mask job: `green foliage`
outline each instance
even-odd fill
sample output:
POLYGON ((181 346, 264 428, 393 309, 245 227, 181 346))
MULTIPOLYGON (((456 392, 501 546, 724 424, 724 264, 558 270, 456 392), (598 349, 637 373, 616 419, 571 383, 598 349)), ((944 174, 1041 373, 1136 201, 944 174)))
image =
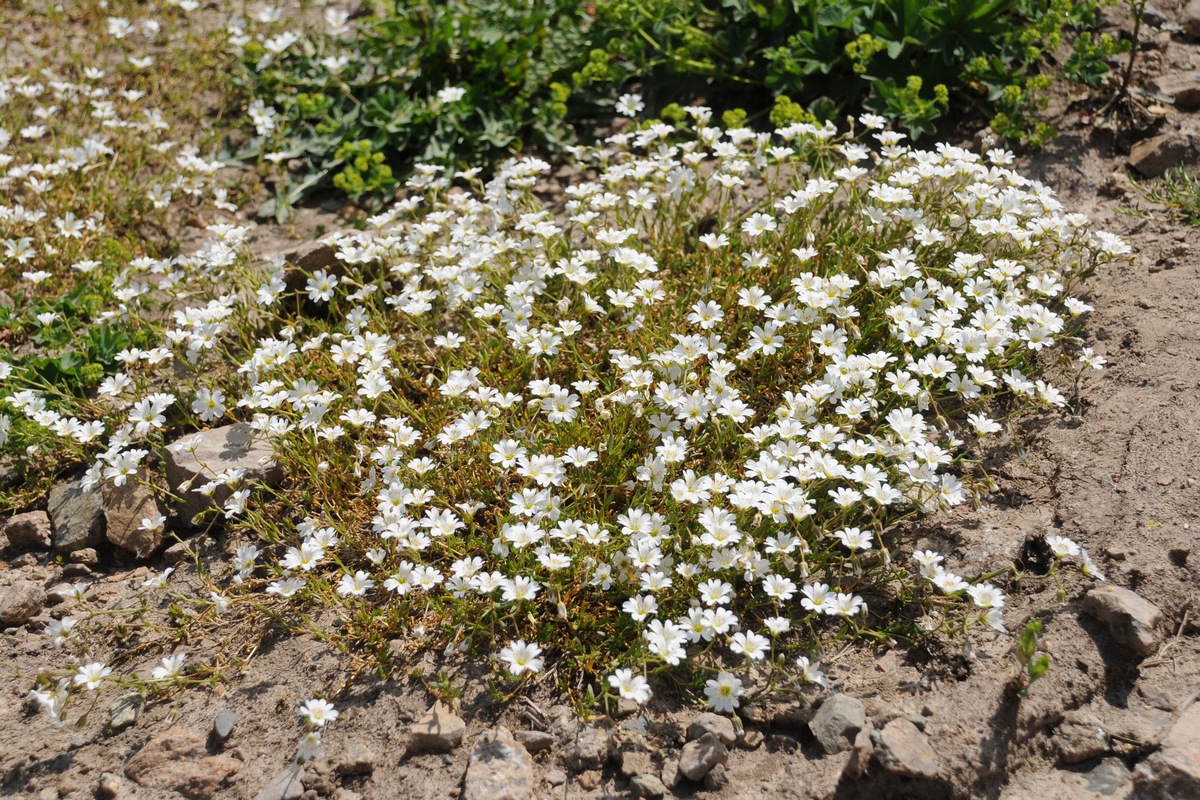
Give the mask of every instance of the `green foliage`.
POLYGON ((1158 182, 1145 190, 1145 196, 1149 201, 1166 206, 1174 217, 1195 226, 1200 226, 1200 178, 1190 172, 1183 166, 1166 171, 1158 182))
POLYGON ((1031 619, 1027 624, 1019 636, 1016 651, 1016 657, 1018 669, 1017 683, 1020 687, 1018 691, 1019 696, 1023 697, 1027 696, 1030 686, 1046 674, 1050 665, 1050 656, 1044 653, 1038 654, 1037 649, 1039 639, 1043 626, 1040 620, 1031 619))
POLYGON ((984 113, 1001 137, 1040 147, 1055 131, 1030 116, 1044 104, 1043 55, 1073 41, 1060 72, 1062 76, 1096 87, 1108 72, 1107 59, 1123 47, 1110 37, 1081 33, 1094 24, 1099 0, 784 0, 600 0, 585 5, 567 0, 455 0, 439 3, 400 0, 365 17, 351 35, 316 35, 274 57, 254 40, 242 47, 243 85, 278 112, 278 124, 251 142, 242 155, 278 152, 307 160, 307 177, 288 192, 290 201, 330 180, 353 197, 385 191, 392 186, 383 166, 407 173, 416 161, 455 167, 481 164, 531 143, 555 149, 572 141, 581 123, 606 114, 619 94, 636 89, 646 98, 652 113, 704 100, 719 110, 742 108, 751 125, 780 119, 831 118, 865 109, 889 117, 916 138, 931 132, 951 108, 984 113), (351 160, 369 153, 366 171, 351 160), (344 63, 331 66, 334 52, 344 63))

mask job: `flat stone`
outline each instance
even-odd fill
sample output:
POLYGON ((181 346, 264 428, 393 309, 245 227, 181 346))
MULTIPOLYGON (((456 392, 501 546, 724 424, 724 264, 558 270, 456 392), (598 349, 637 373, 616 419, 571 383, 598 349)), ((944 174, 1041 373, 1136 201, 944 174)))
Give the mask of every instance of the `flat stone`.
POLYGON ((1184 710, 1163 739, 1161 748, 1140 764, 1133 773, 1135 796, 1141 800, 1171 800, 1200 797, 1200 703, 1194 702, 1184 710))
POLYGON ((9 586, 0 588, 0 625, 17 626, 26 624, 40 613, 46 602, 46 593, 40 584, 28 581, 19 580, 9 586))
POLYGON ((52 528, 49 517, 45 511, 32 511, 10 517, 0 525, 0 536, 6 538, 9 548, 21 550, 44 549, 52 545, 52 528))
POLYGON ((1110 737, 1098 718, 1088 712, 1070 712, 1060 725, 1057 732, 1052 739, 1058 752, 1060 761, 1065 764, 1078 764, 1106 754, 1110 748, 1110 737))
POLYGON ((938 777, 941 767, 937 756, 927 739, 911 722, 903 718, 897 718, 886 724, 881 732, 874 753, 876 759, 886 772, 897 775, 914 778, 931 779, 938 777))
POLYGON ((129 759, 125 766, 125 775, 143 788, 175 791, 192 800, 205 800, 213 795, 220 786, 239 771, 242 763, 226 755, 208 756, 202 736, 180 726, 175 726, 158 734, 129 759))
POLYGON ((183 524, 195 524, 195 516, 209 509, 222 506, 234 490, 227 486, 217 487, 210 498, 196 490, 226 470, 245 469, 242 485, 261 483, 271 487, 278 486, 284 478, 283 468, 275 461, 273 449, 265 439, 257 436, 247 423, 234 423, 183 437, 165 447, 166 476, 170 489, 182 498, 178 508, 183 524))
POLYGON ((637 797, 655 800, 664 797, 667 792, 667 788, 657 776, 650 774, 640 774, 633 777, 630 781, 630 788, 633 794, 637 797))
POLYGON ((736 740, 736 733, 733 723, 729 718, 710 712, 706 712, 691 722, 688 726, 686 732, 687 741, 698 739, 708 732, 716 735, 726 747, 732 746, 736 740))
POLYGON ((1146 657, 1157 651, 1159 644, 1156 629, 1162 620, 1162 612, 1158 607, 1128 589, 1112 586, 1105 586, 1088 592, 1082 603, 1083 611, 1106 625, 1110 633, 1117 642, 1130 648, 1139 656, 1146 657))
POLYGON ((117 732, 125 729, 135 724, 140 717, 145 707, 144 697, 139 693, 131 693, 116 700, 110 708, 110 721, 109 726, 112 731, 117 732))
POLYGON ((866 718, 865 708, 861 701, 843 693, 837 693, 827 697, 809 722, 809 728, 827 754, 835 754, 850 748, 855 737, 865 724, 866 718))
POLYGON ((712 733, 707 733, 699 738, 684 745, 679 760, 679 772, 689 779, 695 781, 700 781, 714 767, 719 764, 724 765, 728 758, 728 750, 717 735, 712 733))
POLYGON ((765 736, 761 731, 750 729, 744 729, 742 733, 737 740, 738 746, 746 750, 756 750, 765 742, 765 736))
POLYGON ((579 786, 585 791, 593 791, 599 788, 602 781, 602 773, 598 770, 588 770, 579 774, 576 779, 579 786))
POLYGON ((1146 178, 1158 177, 1171 168, 1194 160, 1197 155, 1197 147, 1191 136, 1178 131, 1173 131, 1144 139, 1133 145, 1128 159, 1130 166, 1146 178))
POLYGON ((664 760, 663 767, 660 773, 662 783, 669 789, 674 789, 683 778, 679 768, 679 758, 668 758, 664 760))
POLYGON ((138 481, 130 480, 119 488, 106 483, 100 488, 106 524, 106 537, 113 544, 141 558, 145 558, 156 552, 164 541, 165 525, 147 531, 142 526, 142 520, 156 517, 163 511, 152 491, 138 481))
POLYGON ((539 752, 548 749, 556 744, 557 738, 552 734, 543 731, 529 730, 521 730, 514 733, 515 740, 522 744, 528 752, 533 753, 539 752))
POLYGON ((471 752, 463 785, 462 800, 528 800, 536 795, 533 759, 521 744, 517 742, 507 728, 500 726, 480 735, 471 752))
POLYGON ((572 742, 566 756, 566 763, 568 767, 578 772, 595 769, 601 769, 607 761, 609 756, 609 738, 606 731, 586 724, 579 724, 572 742))
POLYGON ((215 742, 219 745, 223 745, 231 736, 237 721, 237 715, 235 711, 228 709, 224 709, 217 714, 214 720, 210 735, 215 742))
POLYGON ((305 790, 303 783, 305 772, 303 767, 297 765, 289 768, 275 775, 255 796, 254 800, 299 800, 303 797, 305 790))
POLYGON ((409 752, 440 751, 452 749, 460 744, 465 732, 465 722, 450 710, 442 701, 438 700, 417 722, 410 726, 410 737, 407 745, 409 752))
POLYGON ((635 750, 621 752, 620 770, 621 775, 627 778, 642 774, 648 774, 654 772, 651 756, 647 752, 635 750))
POLYGON ((1187 111, 1195 110, 1200 107, 1200 71, 1170 73, 1154 78, 1151 84, 1156 91, 1172 97, 1176 108, 1187 111))
POLYGON ((375 767, 376 755, 364 741, 353 741, 347 746, 343 755, 336 766, 337 774, 345 776, 360 776, 373 774, 375 767))
POLYGON ((62 553, 69 553, 86 548, 94 548, 105 542, 105 519, 100 491, 84 492, 78 480, 53 487, 50 491, 48 499, 48 515, 52 525, 52 540, 55 548, 62 553))
POLYGON ((548 784, 553 787, 561 786, 567 782, 567 774, 562 769, 555 768, 548 771, 545 776, 548 784))

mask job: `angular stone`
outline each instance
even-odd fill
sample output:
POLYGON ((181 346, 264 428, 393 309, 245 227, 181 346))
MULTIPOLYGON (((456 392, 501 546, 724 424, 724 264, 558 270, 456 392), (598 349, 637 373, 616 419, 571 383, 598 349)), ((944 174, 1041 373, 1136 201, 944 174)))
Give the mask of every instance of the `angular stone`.
POLYGON ((630 781, 630 787, 632 792, 636 797, 645 798, 649 800, 657 800, 665 796, 667 788, 659 778, 652 774, 640 774, 633 777, 630 781))
POLYGON ((866 771, 874 752, 874 743, 871 735, 874 731, 873 725, 868 721, 855 737, 848 761, 843 769, 843 775, 852 780, 859 780, 866 771))
POLYGON ((686 731, 686 737, 689 741, 697 739, 707 733, 714 733, 726 747, 732 746, 736 740, 736 732, 733 724, 730 719, 711 712, 706 712, 690 723, 686 731))
POLYGON ((1197 155, 1197 147, 1191 136, 1178 131, 1173 131, 1145 139, 1134 144, 1130 151, 1129 164, 1143 176, 1149 178, 1158 177, 1171 168, 1195 159, 1197 155))
POLYGON ((588 770, 579 774, 576 778, 578 785, 585 791, 589 792, 598 789, 602 781, 602 773, 598 770, 588 770))
POLYGON ((705 774, 703 781, 704 786, 707 791, 714 792, 719 791, 726 786, 728 782, 728 778, 725 766, 721 764, 716 764, 710 771, 705 774))
POLYGON ((728 750, 717 735, 712 733, 707 733, 697 739, 684 745, 679 761, 679 772, 690 780, 699 781, 714 767, 719 764, 724 765, 728 758, 728 750))
POLYGON ((7 539, 9 548, 22 550, 43 549, 50 547, 52 540, 52 529, 49 517, 44 511, 32 511, 11 517, 0 524, 0 535, 7 539))
POLYGON ((1187 111, 1195 110, 1200 107, 1200 71, 1173 73, 1157 77, 1150 83, 1157 92, 1173 97, 1175 108, 1187 111))
POLYGON ((438 751, 449 750, 461 744, 465 731, 465 722, 438 699, 425 715, 410 727, 410 736, 407 747, 410 752, 417 752, 433 750, 438 751))
POLYGON ((1146 657, 1157 651, 1159 643, 1156 630, 1162 619, 1162 613, 1159 608, 1132 591, 1117 586, 1105 586, 1088 592, 1082 603, 1083 611, 1106 625, 1110 633, 1117 642, 1130 648, 1139 656, 1146 657))
POLYGON ((26 624, 40 613, 46 602, 46 594, 41 585, 28 581, 17 581, 11 585, 0 589, 0 625, 15 626, 26 624))
POLYGON ((101 492, 106 524, 106 537, 110 542, 140 558, 146 558, 158 550, 163 542, 165 526, 159 526, 151 530, 143 529, 142 520, 156 517, 163 512, 152 491, 142 484, 131 479, 122 486, 118 487, 108 484, 102 485, 101 492))
POLYGON ((100 557, 98 551, 92 547, 88 547, 71 552, 66 555, 66 561, 72 564, 84 565, 89 567, 96 566, 100 563, 100 557))
POLYGON ((125 766, 125 775, 141 786, 150 789, 173 790, 192 800, 204 800, 212 796, 223 783, 239 771, 241 762, 224 755, 209 756, 205 750, 203 737, 178 725, 158 734, 129 759, 125 766))
POLYGON ((348 745, 336 768, 337 774, 345 776, 360 776, 373 774, 375 766, 376 755, 366 743, 361 741, 354 741, 348 745))
POLYGON ((580 724, 566 756, 566 765, 577 772, 595 769, 601 769, 607 761, 609 756, 609 738, 607 732, 598 728, 588 725, 580 724))
POLYGON ((744 729, 742 733, 737 740, 738 746, 746 750, 756 750, 764 743, 765 737, 761 731, 750 729, 744 729))
POLYGON ((539 752, 550 748, 557 742, 557 738, 552 734, 543 731, 529 730, 522 730, 514 733, 515 740, 521 744, 531 753, 539 752))
POLYGON ((875 757, 884 770, 893 774, 912 778, 931 779, 938 777, 941 767, 937 756, 927 739, 911 722, 903 718, 897 718, 885 725, 875 748, 875 757))
POLYGON ((630 750, 621 753, 620 771, 623 776, 628 778, 641 774, 648 774, 654 771, 650 754, 644 751, 630 750))
POLYGON ((462 792, 462 800, 526 800, 536 796, 533 759, 521 744, 515 741, 510 731, 502 725, 479 736, 470 755, 462 792))
POLYGON ((809 728, 827 754, 835 754, 850 748, 855 737, 865 724, 866 718, 865 708, 861 701, 843 693, 837 693, 827 697, 809 722, 809 728))
POLYGON ((210 734, 213 740, 219 745, 223 745, 230 737, 237 720, 237 715, 235 711, 226 709, 219 712, 214 719, 213 725, 210 734))
POLYGON ((262 483, 270 487, 279 486, 285 473, 275 460, 273 449, 265 439, 255 436, 252 428, 246 423, 234 423, 183 437, 165 448, 165 463, 168 488, 181 498, 178 508, 184 524, 194 524, 194 517, 208 509, 222 506, 234 490, 227 486, 218 486, 209 498, 196 490, 227 470, 245 470, 242 486, 252 483, 262 483))
POLYGON ((48 515, 52 525, 53 544, 59 552, 70 553, 87 548, 94 548, 105 542, 105 519, 100 491, 84 492, 78 480, 53 487, 50 491, 48 501, 48 515))
POLYGON ((305 775, 303 767, 297 766, 287 769, 275 775, 255 796, 254 800, 299 800, 304 795, 305 789, 303 782, 305 775))
POLYGON ((1200 702, 1194 702, 1184 710, 1162 741, 1161 748, 1140 764, 1134 772, 1135 796, 1141 800, 1171 800, 1200 797, 1200 702))
POLYGON ((124 696, 115 701, 110 709, 110 729, 115 732, 123 730, 135 724, 139 718, 145 706, 144 697, 139 693, 133 693, 124 696))

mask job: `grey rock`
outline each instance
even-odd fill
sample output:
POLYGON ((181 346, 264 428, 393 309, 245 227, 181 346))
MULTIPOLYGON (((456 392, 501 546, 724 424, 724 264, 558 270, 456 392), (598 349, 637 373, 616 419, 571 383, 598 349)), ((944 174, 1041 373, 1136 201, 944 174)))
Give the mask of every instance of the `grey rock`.
POLYGON ((675 788, 683 778, 679 768, 679 758, 666 758, 664 762, 662 770, 660 774, 662 783, 667 787, 671 789, 675 788))
POLYGON ((449 750, 461 744, 465 731, 465 722, 448 708, 443 702, 438 699, 422 718, 410 726, 410 736, 407 747, 412 752, 449 750))
POLYGON ((1121 759, 1116 757, 1109 757, 1103 759, 1094 767, 1085 774, 1088 780, 1087 789, 1092 792, 1103 797, 1128 796, 1132 774, 1121 759))
POLYGON ((156 735, 126 762, 124 769, 126 776, 142 787, 153 790, 170 790, 178 792, 191 800, 205 800, 213 795, 222 784, 237 774, 241 767, 241 762, 226 755, 209 756, 201 736, 181 726, 175 726, 156 735))
POLYGON ((827 754, 835 754, 850 748, 855 737, 865 724, 866 718, 865 708, 861 701, 843 693, 837 693, 827 697, 809 722, 809 728, 827 754))
POLYGON ((638 750, 629 750, 621 753, 620 770, 622 776, 629 778, 641 774, 651 774, 654 770, 652 761, 649 753, 638 750))
POLYGON ((880 733, 879 740, 875 747, 875 758, 887 773, 913 778, 930 779, 938 777, 941 767, 938 757, 925 736, 908 719, 898 718, 886 724, 880 733))
POLYGON ((361 741, 354 741, 348 745, 336 768, 337 773, 344 776, 360 776, 373 774, 375 767, 376 755, 366 743, 361 741))
POLYGON ((728 757, 728 750, 717 735, 712 733, 707 733, 696 740, 689 742, 684 746, 679 759, 679 772, 690 780, 699 781, 715 766, 726 764, 728 757))
POLYGON ((1162 612, 1158 607, 1131 591, 1120 587, 1106 586, 1088 591, 1082 603, 1083 611, 1103 623, 1117 642, 1130 648, 1139 656, 1148 656, 1157 651, 1159 644, 1156 629, 1162 620, 1162 612))
POLYGON ((1110 737, 1098 718, 1088 712, 1070 712, 1060 725, 1057 733, 1053 738, 1061 762, 1065 764, 1078 764, 1106 754, 1110 748, 1110 737))
POLYGON ((351 790, 344 787, 339 787, 334 792, 332 796, 332 800, 362 800, 362 795, 357 792, 351 790))
POLYGON ((196 490, 226 470, 241 469, 245 470, 242 486, 252 483, 262 483, 273 488, 281 483, 284 476, 283 468, 275 461, 272 446, 261 437, 256 437, 252 428, 246 423, 234 423, 183 437, 165 448, 166 476, 170 490, 182 498, 178 508, 183 524, 194 524, 194 517, 210 508, 222 506, 234 490, 227 486, 218 486, 209 498, 196 490))
POLYGON ((549 770, 546 774, 546 780, 549 785, 553 787, 561 786, 567 782, 567 774, 563 770, 556 768, 549 770))
POLYGON ((70 553, 86 548, 94 548, 105 542, 105 519, 100 491, 84 492, 78 480, 53 487, 50 491, 48 501, 48 515, 52 525, 52 538, 54 546, 59 552, 70 553))
POLYGON ((9 548, 26 550, 49 548, 52 542, 52 529, 48 515, 42 511, 33 511, 16 515, 4 521, 0 527, 0 535, 7 539, 9 548))
POLYGON ((462 800, 527 800, 536 794, 533 759, 521 744, 517 742, 507 728, 500 726, 482 734, 476 741, 470 756, 463 786, 462 800))
POLYGON ((1143 12, 1143 20, 1148 24, 1157 27, 1161 26, 1167 21, 1167 17, 1161 9, 1151 5, 1145 5, 1143 12))
POLYGON ((572 742, 566 756, 566 763, 569 768, 579 772, 595 769, 601 769, 607 761, 609 756, 609 738, 607 732, 589 725, 579 724, 572 742))
POLYGON ((298 766, 287 769, 275 775, 255 796, 254 800, 299 800, 303 797, 305 789, 303 783, 305 772, 303 767, 298 766))
POLYGON ((633 777, 630 781, 630 789, 636 797, 645 798, 649 800, 657 800, 665 796, 667 788, 657 776, 650 774, 641 774, 633 777))
POLYGON ((736 740, 736 732, 732 721, 728 718, 707 711, 689 724, 685 734, 688 741, 697 739, 707 733, 712 733, 717 736, 726 747, 732 746, 736 740))
POLYGON ((1190 135, 1177 131, 1170 132, 1144 139, 1133 145, 1128 161, 1131 167, 1145 177, 1150 178, 1158 177, 1171 168, 1196 159, 1198 152, 1197 144, 1190 135))
POLYGON ((214 720, 210 735, 215 742, 219 745, 223 745, 230 737, 237 722, 237 715, 235 711, 228 709, 224 709, 217 714, 214 720))
POLYGON ((177 541, 166 548, 163 552, 163 559, 170 565, 174 566, 191 557, 190 546, 187 542, 177 541))
POLYGON ((721 764, 717 764, 704 776, 703 783, 706 790, 711 791, 718 791, 723 788, 728 782, 728 778, 725 767, 721 764))
POLYGON ((32 553, 23 553, 9 560, 9 564, 12 568, 19 569, 25 567, 30 567, 37 566, 38 562, 38 558, 32 553))
POLYGON ((165 525, 151 530, 142 529, 142 520, 161 514, 162 510, 150 489, 136 481, 131 480, 119 487, 106 484, 102 487, 101 494, 106 524, 106 537, 113 544, 141 558, 149 557, 161 547, 165 531, 165 525))
POLYGON ((1133 773, 1135 791, 1134 796, 1140 800, 1170 800, 1200 797, 1200 703, 1192 703, 1182 713, 1163 739, 1161 748, 1140 764, 1133 773))
POLYGON ((1173 97, 1175 108, 1187 111, 1195 110, 1200 107, 1200 71, 1173 73, 1157 77, 1150 83, 1157 92, 1173 97))
POLYGON ((122 784, 121 778, 113 773, 105 772, 100 776, 96 791, 96 796, 102 800, 113 800, 119 796, 121 792, 122 784))
POLYGON ((46 603, 46 594, 41 585, 28 581, 17 581, 11 585, 0 589, 0 624, 11 626, 24 625, 39 614, 46 603))
POLYGON ((544 731, 528 730, 522 730, 514 733, 514 738, 525 747, 528 752, 534 753, 549 749, 557 742, 557 738, 553 735, 544 731))
POLYGON ((110 721, 109 726, 114 733, 123 730, 135 724, 140 717, 145 707, 144 697, 139 693, 132 693, 117 699, 110 708, 110 721))

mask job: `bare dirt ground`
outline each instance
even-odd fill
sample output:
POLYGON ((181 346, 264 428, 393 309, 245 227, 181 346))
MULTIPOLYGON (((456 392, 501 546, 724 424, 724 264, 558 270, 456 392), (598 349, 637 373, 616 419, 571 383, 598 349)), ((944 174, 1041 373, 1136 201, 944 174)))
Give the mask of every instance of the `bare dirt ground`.
MULTIPOLYGON (((979 508, 919 521, 898 545, 946 552, 955 570, 971 576, 1014 564, 1036 574, 1040 556, 1033 542, 1047 532, 1069 536, 1090 551, 1111 586, 1129 588, 1161 610, 1154 653, 1141 657, 1083 608, 1083 596, 1097 585, 1079 576, 1066 579, 1062 598, 1054 581, 1033 578, 1008 589, 1007 622, 1015 632, 1032 616, 1046 623, 1040 647, 1052 657, 1050 669, 1023 700, 1011 695, 1014 635, 977 639, 972 655, 900 647, 887 653, 858 644, 830 658, 830 689, 862 700, 868 720, 854 747, 829 756, 808 727, 814 707, 753 705, 742 710, 746 731, 717 778, 667 788, 673 796, 827 798, 887 797, 1076 798, 1198 797, 1186 786, 1165 789, 1148 779, 1169 733, 1200 692, 1200 605, 1197 601, 1200 436, 1200 235, 1110 177, 1125 170, 1127 144, 1090 131, 1076 110, 1065 109, 1060 120, 1063 135, 1044 152, 1022 158, 1022 172, 1053 187, 1066 207, 1089 214, 1097 227, 1122 235, 1135 247, 1136 265, 1106 268, 1091 282, 1085 340, 1111 361, 1106 371, 1083 376, 1079 414, 1050 414, 1022 420, 1009 448, 986 463, 999 488, 979 508), (899 718, 922 732, 936 763, 928 770, 890 768, 873 734, 899 718)), ((57 727, 25 708, 32 675, 54 658, 41 628, 58 611, 51 605, 29 625, 5 630, 0 640, 0 796, 85 799, 115 788, 119 798, 166 798, 174 792, 138 785, 126 775, 126 764, 148 742, 175 725, 205 740, 219 711, 234 710, 238 720, 224 749, 208 740, 209 761, 196 757, 197 768, 228 777, 196 797, 235 798, 301 796, 299 789, 262 794, 269 781, 287 770, 296 741, 295 707, 315 685, 337 685, 343 660, 319 642, 296 638, 267 641, 238 678, 212 692, 191 691, 148 705, 135 724, 119 732, 108 731, 110 696, 105 696, 83 726, 57 727)), ((500 722, 515 731, 548 730, 551 746, 535 755, 534 781, 515 796, 565 798, 634 796, 623 751, 646 752, 650 773, 671 784, 687 726, 701 712, 659 699, 630 717, 579 722, 551 698, 501 707, 469 682, 458 711, 467 723, 464 743, 444 753, 407 753, 409 730, 433 699, 419 681, 358 681, 339 704, 343 715, 325 740, 325 754, 300 775, 305 798, 458 798, 474 741, 500 722), (599 762, 584 756, 597 730, 615 755, 599 762)), ((1200 47, 1161 33, 1144 79, 1200 67, 1200 47)), ((62 571, 47 554, 23 559, 8 551, 0 565, 0 585, 19 578, 56 584, 62 571)), ((132 596, 150 571, 164 566, 111 563, 100 570, 99 586, 113 598, 132 596)), ((1161 129, 1195 126, 1195 116, 1173 110, 1161 129)), ((281 232, 263 225, 261 239, 275 241, 281 232)), ((1163 16, 1178 21, 1182 10, 1169 6, 1163 16)))

